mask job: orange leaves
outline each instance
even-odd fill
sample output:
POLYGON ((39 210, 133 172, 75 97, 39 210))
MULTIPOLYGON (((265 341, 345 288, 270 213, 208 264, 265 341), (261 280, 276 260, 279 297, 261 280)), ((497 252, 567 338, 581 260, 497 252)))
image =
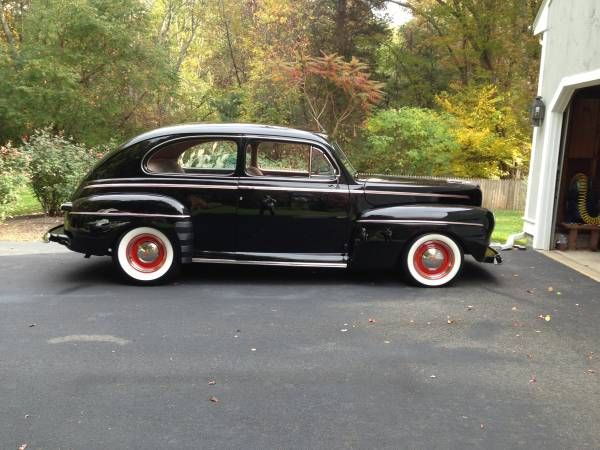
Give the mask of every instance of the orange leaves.
POLYGON ((302 93, 310 114, 318 128, 325 129, 333 135, 340 131, 342 126, 352 123, 362 122, 372 109, 383 97, 383 84, 371 79, 367 65, 353 57, 350 61, 346 61, 343 57, 335 53, 322 53, 322 56, 299 56, 294 62, 287 62, 280 65, 281 73, 275 76, 278 80, 290 83, 302 93))

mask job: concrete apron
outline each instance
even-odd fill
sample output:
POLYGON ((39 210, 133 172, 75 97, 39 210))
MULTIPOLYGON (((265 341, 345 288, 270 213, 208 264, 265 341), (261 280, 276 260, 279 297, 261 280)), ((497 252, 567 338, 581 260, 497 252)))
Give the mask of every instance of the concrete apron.
POLYGON ((551 251, 539 251, 544 255, 569 267, 581 273, 598 282, 600 282, 600 252, 594 252, 587 250, 578 250, 564 251, 555 250, 551 251))

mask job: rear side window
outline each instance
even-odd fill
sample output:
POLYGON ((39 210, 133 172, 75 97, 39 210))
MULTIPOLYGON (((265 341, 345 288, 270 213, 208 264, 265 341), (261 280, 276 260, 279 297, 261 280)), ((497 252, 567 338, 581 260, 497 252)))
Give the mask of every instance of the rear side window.
POLYGON ((234 172, 237 159, 237 142, 230 140, 221 139, 211 140, 194 139, 174 142, 166 145, 153 154, 146 163, 148 172, 167 174, 173 173, 188 174, 211 174, 228 175, 234 172))

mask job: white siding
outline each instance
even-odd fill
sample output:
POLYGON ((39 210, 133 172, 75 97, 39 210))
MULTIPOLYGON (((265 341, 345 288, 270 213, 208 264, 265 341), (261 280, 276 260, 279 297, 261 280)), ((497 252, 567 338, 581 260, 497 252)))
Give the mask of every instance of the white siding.
MULTIPOLYGON (((540 36, 543 40, 543 54, 538 91, 547 106, 551 106, 552 101, 558 94, 559 87, 566 77, 600 69, 600 0, 553 0, 547 3, 547 17, 542 10, 539 18, 544 20, 544 26, 540 26, 541 20, 536 23, 538 30, 546 30, 540 36)), ((555 161, 558 156, 558 147, 553 142, 551 146, 544 141, 549 136, 555 136, 560 130, 546 130, 548 126, 556 127, 560 120, 556 117, 552 120, 548 117, 542 127, 534 129, 528 193, 525 217, 525 231, 534 236, 534 247, 539 248, 548 248, 549 244, 548 239, 535 239, 536 235, 548 235, 547 231, 541 234, 542 227, 546 231, 552 227, 552 222, 548 220, 545 211, 540 211, 540 207, 546 208, 548 202, 540 199, 555 189, 556 177, 552 170, 556 164, 548 164, 549 160, 555 161)), ((553 112, 548 111, 548 116, 553 112)))

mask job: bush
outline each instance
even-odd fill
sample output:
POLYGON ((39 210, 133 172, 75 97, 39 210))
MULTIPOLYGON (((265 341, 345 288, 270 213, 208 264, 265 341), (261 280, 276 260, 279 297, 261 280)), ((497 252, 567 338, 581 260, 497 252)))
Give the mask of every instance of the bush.
POLYGON ((448 117, 429 109, 409 107, 405 107, 398 109, 392 109, 380 110, 368 120, 365 133, 366 144, 361 151, 353 153, 360 171, 403 174, 409 175, 440 176, 449 175, 449 162, 458 148, 458 144, 451 131, 448 117))
POLYGON ((81 179, 91 168, 96 160, 101 156, 99 151, 88 149, 84 146, 76 143, 60 134, 54 135, 47 128, 35 132, 22 148, 29 159, 31 185, 35 194, 46 213, 52 216, 60 214, 60 205, 69 199, 81 179))
POLYGON ((27 161, 23 153, 9 143, 4 146, 0 146, 0 222, 6 218, 6 213, 11 204, 17 200, 17 194, 19 190, 27 180, 26 174, 27 170, 27 161))

